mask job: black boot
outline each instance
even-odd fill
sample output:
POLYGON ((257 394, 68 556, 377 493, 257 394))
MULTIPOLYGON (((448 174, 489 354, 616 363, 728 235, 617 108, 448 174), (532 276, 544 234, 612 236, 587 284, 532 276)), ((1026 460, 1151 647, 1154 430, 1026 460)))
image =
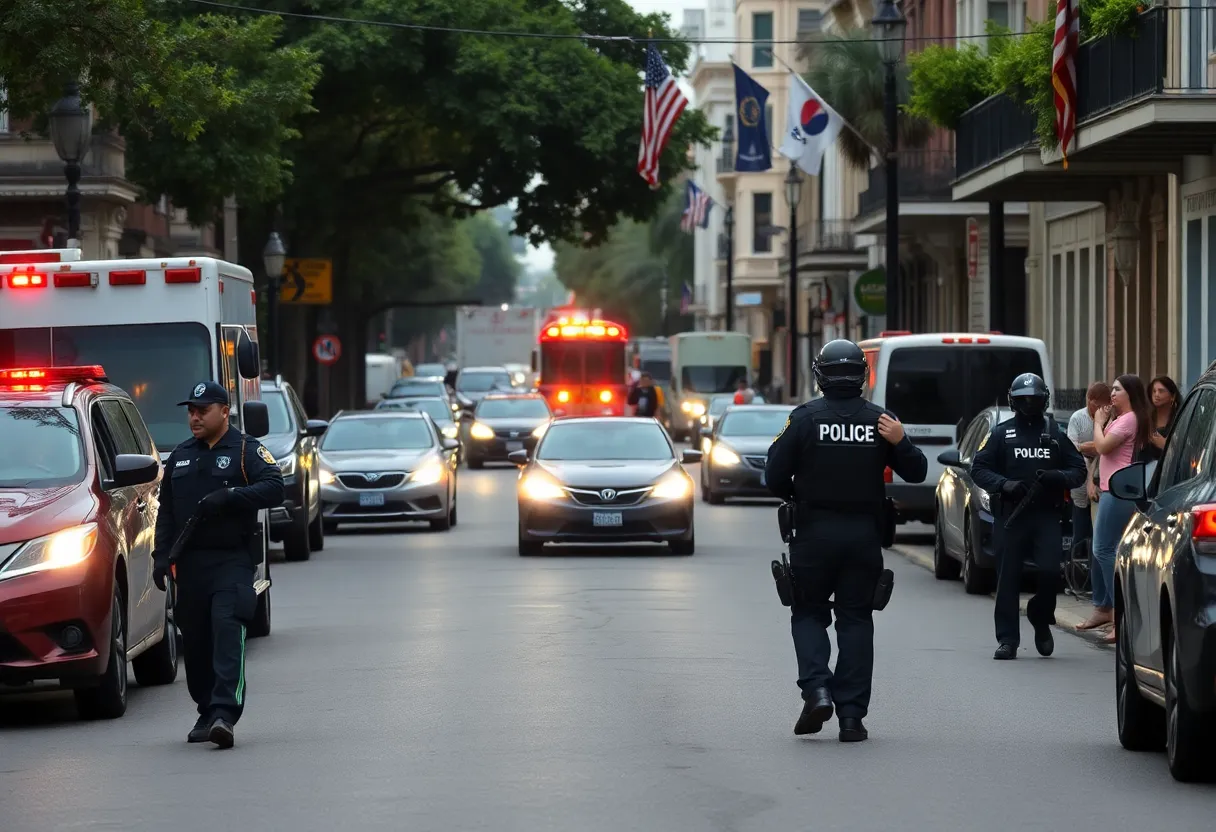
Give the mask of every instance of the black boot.
POLYGON ((829 691, 825 688, 819 688, 812 691, 810 698, 806 700, 803 709, 794 729, 795 735, 803 735, 819 733, 824 723, 833 716, 833 704, 829 691))
POLYGON ((1051 656, 1054 651, 1054 640, 1050 625, 1044 624, 1039 624, 1034 626, 1035 636, 1035 646, 1040 655, 1046 657, 1051 656))
POLYGON ((864 726, 861 718, 843 717, 839 720, 840 731, 839 732, 839 740, 842 742, 860 742, 868 739, 868 732, 864 726))
POLYGON ((212 720, 211 716, 205 715, 201 715, 189 733, 187 739, 187 743, 201 743, 207 741, 212 720))
POLYGON ((234 743, 234 730, 232 725, 223 718, 217 718, 211 725, 208 736, 208 740, 222 749, 227 749, 233 747, 234 743))
POLYGON ((993 656, 994 660, 1012 660, 1017 658, 1017 648, 1014 644, 1004 643, 998 647, 993 656))

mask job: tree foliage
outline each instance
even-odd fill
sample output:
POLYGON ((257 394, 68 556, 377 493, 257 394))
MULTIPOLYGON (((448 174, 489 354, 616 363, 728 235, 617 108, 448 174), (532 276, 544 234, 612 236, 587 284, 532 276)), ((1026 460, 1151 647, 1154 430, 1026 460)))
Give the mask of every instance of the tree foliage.
POLYGON ((463 223, 479 258, 479 270, 478 279, 472 290, 473 295, 486 304, 493 305, 512 301, 521 270, 520 263, 516 260, 509 234, 493 215, 486 213, 476 215, 463 223))

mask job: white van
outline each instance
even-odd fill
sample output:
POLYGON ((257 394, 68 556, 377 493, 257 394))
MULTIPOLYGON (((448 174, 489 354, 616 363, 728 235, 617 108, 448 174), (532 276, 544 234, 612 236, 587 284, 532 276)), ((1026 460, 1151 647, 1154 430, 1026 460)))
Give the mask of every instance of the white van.
POLYGON ((700 419, 707 411, 710 399, 714 394, 734 393, 739 379, 749 380, 752 357, 751 337, 745 333, 717 331, 682 332, 671 337, 671 387, 667 394, 667 406, 671 413, 670 435, 677 441, 697 436, 701 427, 700 419))
POLYGON ((887 493, 897 504, 901 522, 934 523, 936 486, 944 468, 936 461, 939 454, 958 445, 959 434, 981 410, 992 405, 1006 406, 1009 387, 1016 376, 1028 372, 1039 374, 1052 391, 1053 387, 1050 361, 1042 339, 998 334, 966 333, 915 334, 894 332, 860 342, 869 366, 869 382, 864 392, 865 398, 893 412, 903 422, 907 436, 928 457, 928 474, 923 484, 906 484, 888 470, 887 493))

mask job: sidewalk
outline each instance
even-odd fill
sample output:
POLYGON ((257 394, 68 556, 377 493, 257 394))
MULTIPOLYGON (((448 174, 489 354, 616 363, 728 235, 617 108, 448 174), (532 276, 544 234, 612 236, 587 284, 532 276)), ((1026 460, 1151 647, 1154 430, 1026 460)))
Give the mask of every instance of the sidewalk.
MULTIPOLYGON (((1056 613, 1057 629, 1088 641, 1097 646, 1113 649, 1113 645, 1101 644, 1101 631, 1077 631, 1076 627, 1088 619, 1093 609, 1090 603, 1062 593, 1058 596, 1056 613)), ((897 542, 889 551, 901 556, 910 562, 932 572, 933 568, 932 545, 897 542)), ((1032 595, 1024 593, 1021 598, 1021 610, 1024 616, 1026 609, 1026 603, 1032 595)), ((943 581, 947 584, 957 584, 957 581, 943 581)), ((961 588, 955 587, 961 592, 961 588)))

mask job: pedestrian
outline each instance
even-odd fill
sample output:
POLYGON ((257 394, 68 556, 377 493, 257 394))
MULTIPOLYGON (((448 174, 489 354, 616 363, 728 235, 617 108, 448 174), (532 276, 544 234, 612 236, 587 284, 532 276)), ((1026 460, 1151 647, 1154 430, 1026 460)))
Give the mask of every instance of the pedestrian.
POLYGON ((1047 413, 1050 393, 1043 379, 1034 373, 1024 373, 1015 378, 1007 396, 1014 418, 998 423, 981 443, 970 470, 974 483, 992 496, 994 539, 999 568, 994 615, 997 645, 995 660, 1016 660, 1020 637, 1019 607, 1023 560, 1033 558, 1037 574, 1036 593, 1027 605, 1026 616, 1034 630, 1036 651, 1046 657, 1055 651, 1051 627, 1054 623, 1062 556, 1062 518, 1065 490, 1084 485, 1087 470, 1083 456, 1047 413))
POLYGON ((1067 435, 1087 461, 1087 482, 1071 491, 1074 546, 1085 540, 1091 540, 1093 528, 1089 505, 1090 482, 1096 466, 1097 456, 1093 441, 1094 417, 1097 410, 1110 404, 1110 387, 1103 382, 1095 382, 1089 386, 1086 396, 1086 406, 1074 412, 1069 419, 1067 435))
POLYGON ((1150 462, 1161 458, 1168 437, 1182 400, 1181 393, 1176 383, 1169 376, 1164 375, 1154 378, 1149 385, 1150 400, 1154 417, 1148 443, 1141 451, 1139 461, 1150 462))
POLYGON ((736 390, 732 404, 741 405, 752 404, 754 397, 754 392, 750 387, 746 378, 739 378, 736 383, 736 390))
MULTIPOLYGON (((1087 621, 1078 626, 1078 630, 1094 629, 1113 623, 1113 578, 1115 553, 1123 532, 1136 509, 1135 502, 1111 498, 1109 494, 1109 478, 1117 471, 1131 464, 1137 452, 1148 446, 1153 428, 1154 415, 1143 383, 1137 375, 1127 374, 1118 377, 1111 387, 1111 405, 1099 410, 1095 417, 1094 443, 1099 455, 1100 492, 1093 541, 1093 555, 1096 567, 1091 573, 1094 613, 1087 621)), ((1116 643, 1114 628, 1102 639, 1107 643, 1116 643)))
POLYGON ((282 505, 285 495, 283 478, 276 460, 257 439, 246 436, 229 424, 230 402, 226 389, 213 381, 196 383, 189 398, 178 405, 187 407, 192 438, 178 445, 164 464, 154 545, 154 582, 165 590, 167 575, 173 574, 176 585, 175 621, 182 632, 187 685, 199 716, 186 741, 193 743, 209 741, 224 749, 234 745, 234 727, 243 713, 246 690, 245 655, 246 625, 253 620, 258 602, 252 579, 262 552, 255 552, 257 511, 282 505), (182 542, 177 562, 170 563, 170 553, 192 517, 199 520, 182 542))
POLYGON ((653 379, 649 373, 643 372, 640 376, 636 387, 630 391, 627 401, 634 409, 634 415, 641 417, 653 417, 658 413, 660 405, 659 393, 653 383, 653 379))
POLYGON ((765 474, 771 493, 796 505, 794 538, 789 553, 796 591, 791 608, 791 625, 804 707, 793 731, 799 735, 818 733, 836 711, 841 742, 861 742, 869 736, 863 722, 868 712, 873 677, 873 605, 883 567, 881 544, 886 508, 884 471, 888 466, 907 483, 924 483, 928 469, 925 455, 906 438, 902 424, 893 414, 861 398, 862 387, 869 374, 862 349, 848 340, 834 340, 823 346, 812 369, 824 396, 796 407, 768 451, 765 474), (829 669, 831 650, 827 629, 832 623, 833 597, 839 654, 834 672, 829 669))

